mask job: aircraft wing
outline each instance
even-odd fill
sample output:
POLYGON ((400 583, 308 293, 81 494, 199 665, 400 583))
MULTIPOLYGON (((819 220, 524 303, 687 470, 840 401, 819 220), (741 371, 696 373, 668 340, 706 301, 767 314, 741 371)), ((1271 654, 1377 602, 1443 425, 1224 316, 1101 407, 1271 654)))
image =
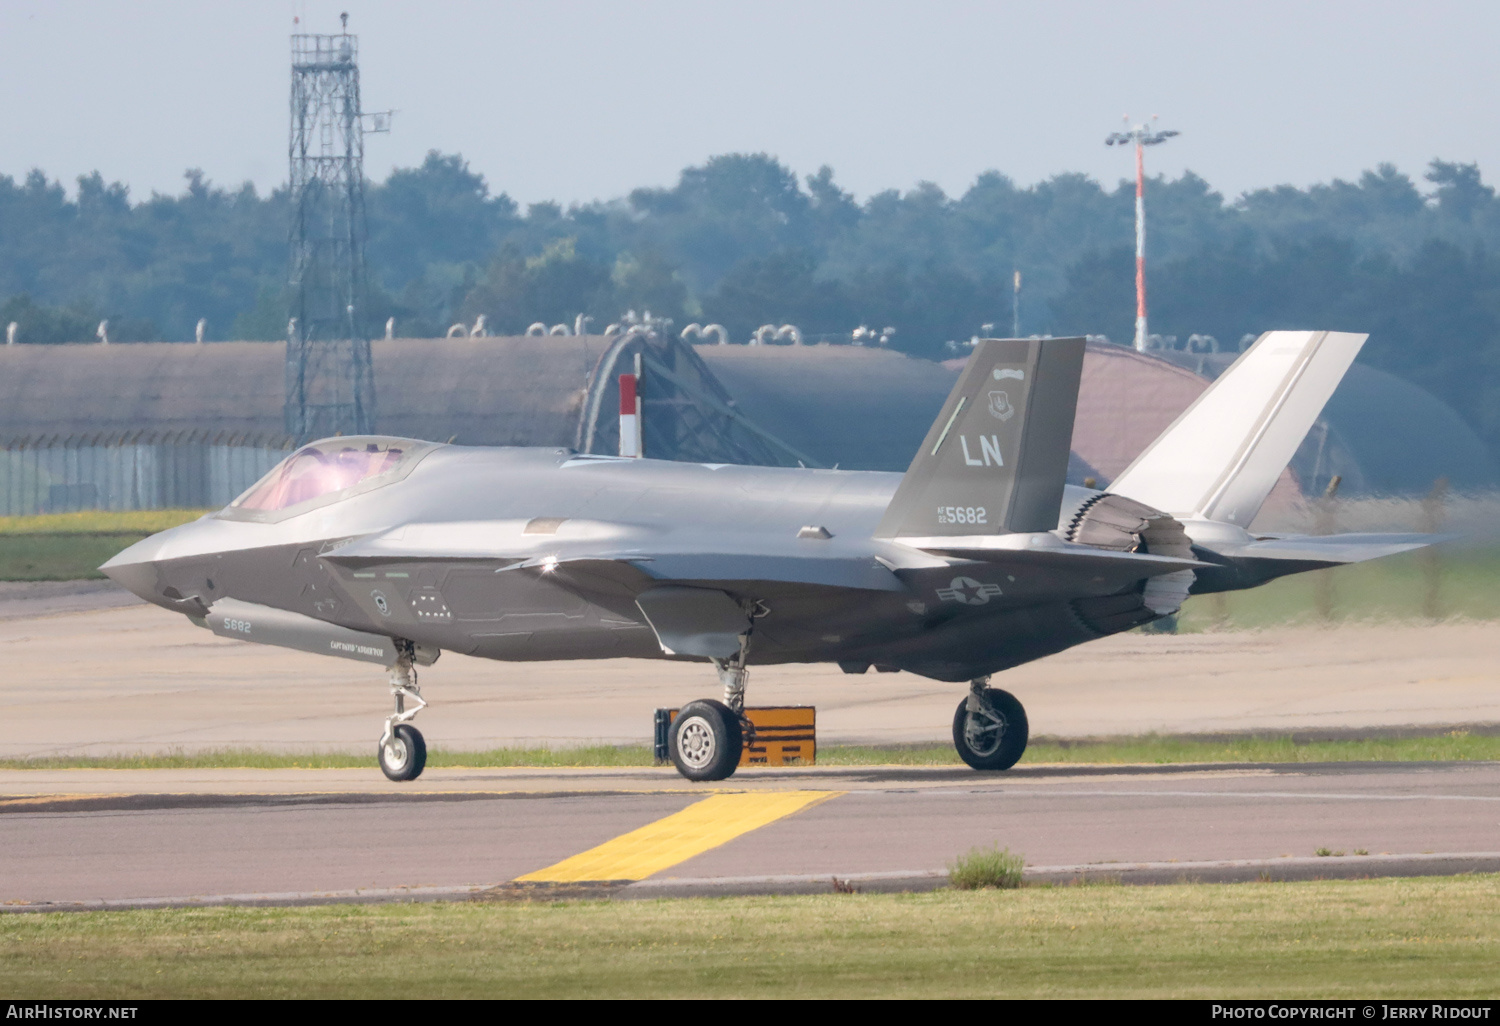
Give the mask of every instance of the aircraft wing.
POLYGON ((569 521, 566 534, 527 533, 524 522, 499 522, 409 524, 384 534, 354 541, 321 557, 334 564, 348 566, 407 561, 495 562, 497 572, 580 573, 604 574, 623 583, 634 580, 647 587, 648 582, 775 582, 880 591, 903 591, 906 585, 865 548, 831 539, 812 542, 756 535, 713 537, 692 530, 667 531, 638 525, 569 521))
POLYGON ((890 592, 908 590, 901 573, 930 567, 945 568, 969 562, 1012 573, 1057 572, 1100 576, 1121 585, 1159 575, 1208 565, 1190 559, 1108 550, 1062 542, 1049 535, 904 537, 872 544, 866 539, 844 544, 839 538, 813 541, 756 535, 711 536, 694 531, 667 531, 634 525, 571 521, 567 536, 527 534, 523 523, 497 522, 410 524, 379 535, 353 541, 322 556, 333 564, 349 566, 406 561, 492 562, 498 572, 576 573, 607 576, 623 584, 633 581, 643 588, 654 582, 783 583, 890 592))

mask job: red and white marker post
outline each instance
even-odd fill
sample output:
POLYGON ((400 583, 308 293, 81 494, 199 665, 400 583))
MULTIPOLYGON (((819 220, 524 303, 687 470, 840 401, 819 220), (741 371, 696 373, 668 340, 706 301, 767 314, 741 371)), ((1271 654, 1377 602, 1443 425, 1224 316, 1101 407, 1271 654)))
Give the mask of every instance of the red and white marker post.
POLYGON ((619 456, 637 458, 642 457, 641 404, 638 389, 639 378, 637 374, 629 373, 619 375, 619 394, 620 400, 619 423, 619 456))

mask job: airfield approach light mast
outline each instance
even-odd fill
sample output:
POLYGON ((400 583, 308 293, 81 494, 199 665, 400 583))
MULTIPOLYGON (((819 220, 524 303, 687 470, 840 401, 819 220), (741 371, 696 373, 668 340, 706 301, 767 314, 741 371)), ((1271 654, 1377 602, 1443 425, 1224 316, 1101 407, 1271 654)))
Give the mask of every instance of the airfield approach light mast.
POLYGON ((1150 124, 1129 125, 1129 114, 1124 117, 1127 127, 1126 131, 1111 133, 1104 142, 1109 146, 1134 143, 1136 168, 1135 222, 1136 230, 1136 278, 1137 310, 1135 326, 1134 349, 1143 352, 1147 349, 1147 310, 1145 276, 1144 170, 1143 151, 1145 146, 1158 145, 1181 133, 1175 130, 1155 131, 1154 126, 1157 116, 1153 115, 1150 124))

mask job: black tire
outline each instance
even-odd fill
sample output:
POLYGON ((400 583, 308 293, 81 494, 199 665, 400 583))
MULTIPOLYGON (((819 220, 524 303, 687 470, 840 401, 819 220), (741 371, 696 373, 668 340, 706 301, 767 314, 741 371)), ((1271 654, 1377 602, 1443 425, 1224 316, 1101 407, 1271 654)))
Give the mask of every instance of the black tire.
POLYGON ((416 779, 424 770, 427 754, 424 737, 416 728, 406 724, 400 724, 394 728, 392 740, 387 744, 378 745, 378 761, 383 772, 391 781, 408 781, 416 779))
POLYGON ((1029 727, 1023 706, 1014 696, 1004 690, 984 688, 982 700, 988 714, 977 717, 974 723, 970 723, 967 698, 958 704, 953 723, 953 740, 959 755, 972 768, 983 770, 1007 770, 1021 758, 1028 743, 1029 727))
POLYGON ((743 738, 739 717, 723 703, 711 700, 698 700, 684 706, 673 721, 669 733, 669 752, 671 760, 681 775, 692 781, 712 781, 725 779, 733 774, 739 763, 742 752, 743 738))

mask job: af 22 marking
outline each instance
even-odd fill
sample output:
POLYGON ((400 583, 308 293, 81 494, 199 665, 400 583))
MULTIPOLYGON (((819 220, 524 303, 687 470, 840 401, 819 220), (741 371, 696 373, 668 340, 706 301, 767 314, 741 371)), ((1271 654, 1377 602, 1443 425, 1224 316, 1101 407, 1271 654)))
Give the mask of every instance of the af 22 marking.
POLYGON ((939 506, 937 510, 937 524, 987 524, 987 507, 939 506))

